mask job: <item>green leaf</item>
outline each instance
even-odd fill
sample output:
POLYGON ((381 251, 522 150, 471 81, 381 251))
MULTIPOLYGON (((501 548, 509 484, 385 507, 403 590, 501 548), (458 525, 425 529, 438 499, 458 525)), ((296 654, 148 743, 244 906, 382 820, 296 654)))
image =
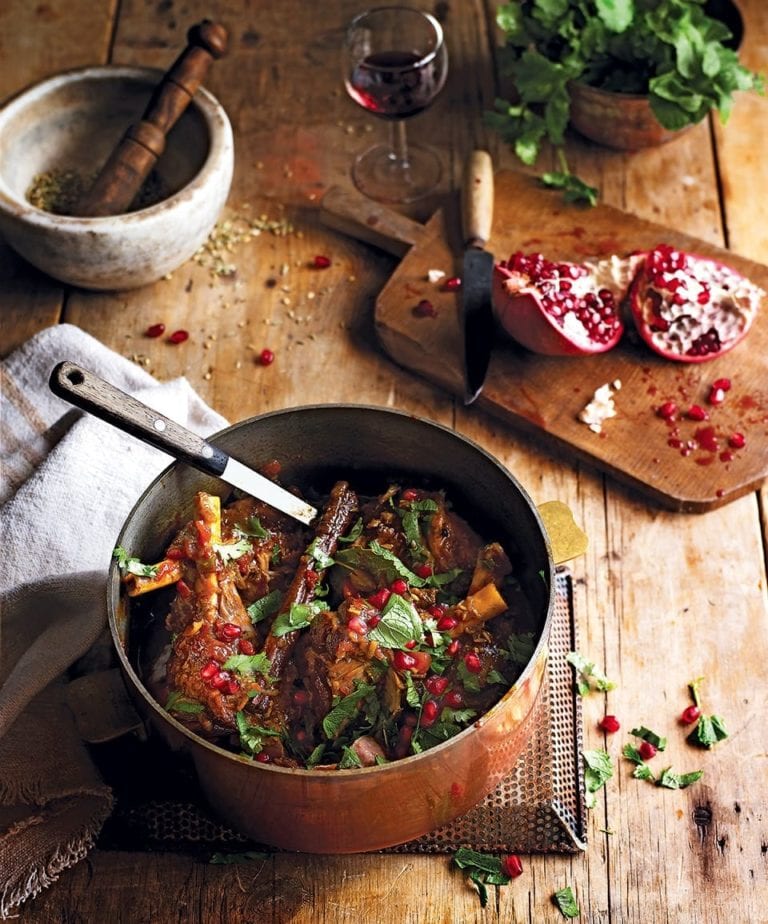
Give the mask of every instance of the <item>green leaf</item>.
POLYGON ((205 705, 187 697, 179 691, 172 691, 169 696, 164 708, 169 712, 175 711, 180 713, 197 714, 205 711, 205 705))
POLYGON ((306 550, 307 555, 312 558, 320 569, 326 569, 330 567, 335 563, 333 558, 324 551, 320 546, 320 537, 315 537, 306 550))
POLYGON ((623 756, 637 764, 642 764, 644 761, 637 748, 633 745, 628 743, 624 747, 622 751, 623 756))
POLYGON ((604 749, 581 751, 585 767, 584 775, 586 792, 586 804, 588 808, 594 808, 596 804, 595 793, 604 786, 608 779, 613 776, 613 766, 610 756, 604 749))
POLYGON ((593 689, 603 692, 611 691, 615 686, 615 682, 609 681, 603 672, 599 670, 594 662, 590 661, 578 652, 573 651, 566 654, 566 661, 575 668, 578 693, 583 696, 588 694, 593 689))
POLYGON ((596 0, 595 4, 598 16, 609 30, 615 33, 623 33, 633 21, 635 12, 633 0, 596 0))
POLYGON ((634 778, 645 780, 653 782, 655 779, 653 772, 647 763, 640 762, 634 769, 632 774, 634 778))
POLYGON ((720 741, 728 738, 728 733, 724 725, 724 721, 721 717, 714 715, 708 716, 702 715, 699 719, 694 729, 689 735, 687 739, 690 743, 700 747, 710 749, 720 741))
POLYGON ((271 661, 264 651, 253 655, 237 654, 232 655, 224 662, 223 667, 228 670, 232 670, 241 675, 252 675, 258 673, 268 676, 271 666, 271 661))
POLYGON ((345 724, 359 712, 361 707, 361 701, 375 690, 375 686, 362 683, 358 683, 352 693, 338 700, 324 718, 322 724, 324 733, 329 740, 334 739, 345 724))
POLYGON ((317 615, 321 612, 328 611, 329 607, 324 601, 315 600, 305 604, 293 603, 288 612, 280 613, 274 621, 271 631, 275 637, 282 637, 296 630, 302 629, 310 626, 317 615))
POLYGON ((569 79, 575 76, 570 70, 558 62, 550 60, 537 50, 529 49, 524 52, 519 61, 515 66, 513 74, 516 88, 522 101, 526 103, 547 103, 554 93, 563 91, 569 79))
POLYGON ((248 539, 242 538, 233 543, 223 544, 212 544, 213 550, 220 558, 224 562, 235 560, 252 551, 252 546, 248 539))
POLYGON ((587 184, 577 176, 571 173, 555 172, 546 172, 540 178, 541 184, 548 187, 564 190, 564 198, 566 202, 583 203, 593 207, 597 204, 599 193, 598 189, 587 184))
POLYGON ((481 688, 480 676, 469 671, 463 660, 460 660, 457 666, 457 674, 459 679, 466 690, 470 692, 479 692, 481 688))
POLYGON ((531 632, 525 633, 511 633, 508 638, 507 643, 507 650, 504 655, 514 664, 524 666, 529 662, 534 652, 536 645, 536 640, 535 633, 531 632))
POLYGON ((247 612, 253 624, 256 624, 272 616, 278 611, 282 596, 281 592, 277 590, 273 590, 247 607, 247 612))
POLYGON ((388 585, 398 578, 403 578, 413 587, 424 587, 425 581, 413 572, 393 553, 374 540, 369 547, 352 547, 336 552, 336 563, 350 570, 364 572, 371 576, 378 585, 388 585))
POLYGON ((381 613, 380 621, 368 634, 368 639, 376 642, 383 647, 388 648, 405 649, 408 642, 415 642, 420 645, 424 640, 424 625, 417 611, 411 602, 397 594, 391 594, 381 613))
POLYGON ((310 769, 320 763, 323 757, 326 746, 324 742, 317 745, 313 750, 305 762, 307 769, 310 769))
POLYGON ((361 517, 358 517, 348 534, 345 536, 340 537, 339 542, 344 543, 350 543, 356 541, 362 533, 363 529, 363 522, 361 517))
POLYGON ((260 728, 251 726, 246 715, 241 710, 235 715, 241 746, 244 752, 253 756, 261 752, 263 748, 263 736, 260 728))
POLYGON ((356 752, 350 746, 343 746, 342 751, 342 756, 338 764, 338 769, 343 770, 343 769, 362 768, 362 763, 356 752))
POLYGON ((578 917, 581 913, 571 886, 567 886, 555 893, 553 899, 561 913, 565 918, 572 919, 578 917))
POLYGON ((259 517, 254 515, 250 517, 245 525, 237 528, 246 536, 259 539, 264 539, 269 538, 270 533, 261 523, 259 517))
POLYGON ((412 708, 418 708, 421 704, 421 698, 419 692, 416 687, 411 672, 407 671, 404 673, 404 677, 406 684, 406 701, 412 708))
MULTIPOLYGON (((497 875, 503 875, 502 863, 500 857, 490 854, 479 852, 469 848, 461 847, 453 854, 453 861, 460 869, 473 869, 497 875)), ((508 875, 506 880, 509 881, 508 875)))
POLYGON ((231 853, 219 852, 214 852, 209 860, 209 864, 216 865, 241 864, 252 862, 258 860, 270 860, 271 854, 260 851, 244 851, 231 853))
POLYGON ((121 571, 143 577, 155 577, 159 566, 143 564, 138 558, 129 555, 124 548, 118 546, 113 551, 112 556, 116 559, 121 571))
POLYGON ((648 742, 656 747, 658 751, 665 751, 667 744, 667 739, 658 735, 654 732, 643 726, 631 729, 630 734, 636 737, 638 737, 648 742))
POLYGON ((673 789, 680 789, 685 788, 700 779, 703 774, 703 770, 700 770, 682 774, 676 774, 672 772, 670 767, 666 767, 661 773, 659 778, 656 782, 658 786, 673 789))

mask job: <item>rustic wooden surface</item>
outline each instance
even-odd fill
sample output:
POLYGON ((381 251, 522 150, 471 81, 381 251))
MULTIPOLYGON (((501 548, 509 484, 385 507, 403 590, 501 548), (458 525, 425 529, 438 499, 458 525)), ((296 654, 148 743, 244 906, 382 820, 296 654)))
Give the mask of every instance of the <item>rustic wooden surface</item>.
MULTIPOLYGON (((318 225, 317 199, 330 184, 345 183, 351 154, 384 132, 339 89, 337 58, 341 24, 363 5, 336 0, 309 17, 301 0, 270 3, 79 0, 6 0, 0 7, 0 100, 35 80, 65 68, 109 61, 167 67, 191 23, 208 15, 227 23, 232 31, 232 53, 212 71, 208 85, 231 113, 238 160, 229 211, 291 221, 294 231, 282 237, 266 232, 232 251, 238 275, 226 279, 193 262, 144 290, 101 294, 65 289, 37 273, 0 245, 3 353, 50 323, 73 322, 163 379, 184 373, 211 404, 233 421, 267 410, 305 403, 344 400, 399 407, 457 427, 507 464, 538 502, 556 497, 568 503, 591 538, 590 550, 573 568, 583 647, 618 682, 614 692, 585 700, 585 742, 618 756, 625 734, 604 741, 595 724, 607 709, 621 717, 624 730, 641 723, 670 732, 668 760, 677 770, 706 769, 701 782, 684 791, 665 791, 633 779, 622 761, 591 815, 589 848, 585 855, 524 857, 524 875, 494 895, 485 911, 446 858, 410 856, 276 857, 252 866, 211 866, 176 855, 95 851, 22 911, 20 921, 230 921, 553 922, 562 920, 550 896, 570 883, 588 922, 764 922, 768 905, 768 785, 764 723, 768 653, 765 558, 767 493, 764 489, 704 515, 661 512, 578 464, 552 458, 477 408, 464 409, 443 391, 393 365, 376 344, 372 302, 394 267, 393 259, 318 225), (687 702, 686 681, 705 674, 707 707, 724 715, 732 736, 711 753, 695 752, 685 745, 674 719, 687 702), (142 336, 149 323, 190 330, 190 341, 177 347, 142 336), (262 368, 253 359, 264 346, 275 351, 275 364, 262 368), (329 270, 315 271, 307 264, 319 252, 333 258, 329 270)), ((570 166, 601 189, 603 201, 766 263, 768 253, 768 98, 740 97, 727 128, 707 121, 666 147, 629 156, 597 148, 573 136, 567 141, 570 166)), ((411 124, 412 134, 430 139, 444 153, 444 194, 454 187, 469 148, 488 147, 498 167, 516 167, 508 150, 481 123, 495 93, 493 2, 437 3, 449 41, 452 75, 438 104, 411 124)), ((768 70, 768 8, 758 0, 740 0, 747 26, 742 56, 753 67, 768 70)), ((422 221, 440 202, 439 196, 412 211, 422 221)))

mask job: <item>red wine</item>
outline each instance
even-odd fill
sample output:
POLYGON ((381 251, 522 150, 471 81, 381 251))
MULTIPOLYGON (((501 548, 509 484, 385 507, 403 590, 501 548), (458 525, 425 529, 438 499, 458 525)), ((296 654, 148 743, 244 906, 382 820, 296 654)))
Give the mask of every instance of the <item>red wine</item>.
POLYGON ((413 52, 387 51, 369 55, 355 67, 347 83, 347 89, 354 100, 369 111, 383 118, 400 119, 416 115, 429 105, 442 87, 445 77, 445 72, 438 57, 433 57, 425 62, 423 58, 413 52))

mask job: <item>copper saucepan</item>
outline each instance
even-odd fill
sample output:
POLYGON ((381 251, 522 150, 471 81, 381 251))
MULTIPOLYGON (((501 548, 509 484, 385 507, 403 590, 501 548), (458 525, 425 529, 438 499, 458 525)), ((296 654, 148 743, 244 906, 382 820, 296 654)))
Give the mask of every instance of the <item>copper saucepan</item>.
MULTIPOLYGON (((196 736, 170 716, 147 691, 136 655, 144 628, 121 588, 117 566, 111 568, 108 589, 109 625, 127 685, 142 715, 174 750, 182 750, 192 757, 201 786, 214 810, 234 828, 263 843, 282 848, 321 853, 347 853, 381 849, 419 837, 463 814, 493 790, 509 772, 527 742, 525 722, 537 700, 545 672, 554 600, 554 571, 556 556, 541 514, 517 480, 485 450, 443 426, 399 412, 364 406, 321 404, 261 415, 231 427, 212 438, 216 445, 257 469, 272 460, 280 460, 282 483, 326 490, 338 476, 348 479, 359 491, 373 493, 395 479, 444 489, 458 511, 487 539, 500 540, 510 555, 536 615, 538 640, 534 653, 516 683, 496 705, 456 737, 424 753, 377 767, 330 772, 276 767, 248 760, 196 736)), ((226 497, 231 489, 219 481, 177 462, 152 482, 129 515, 117 543, 145 561, 158 560, 175 531, 191 517, 194 493, 203 490, 226 497)))

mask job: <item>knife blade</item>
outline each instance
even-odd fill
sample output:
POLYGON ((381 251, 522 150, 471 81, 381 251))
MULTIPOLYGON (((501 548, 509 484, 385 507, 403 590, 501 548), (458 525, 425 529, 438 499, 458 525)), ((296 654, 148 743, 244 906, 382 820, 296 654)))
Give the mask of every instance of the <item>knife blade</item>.
POLYGON ((469 155, 465 164, 462 182, 462 223, 464 246, 462 274, 462 302, 464 342, 465 380, 464 404, 468 405, 474 402, 482 390, 490 359, 495 327, 491 298, 494 255, 485 249, 491 233, 494 194, 492 161, 488 151, 476 150, 469 155))
POLYGON ((50 375, 49 386, 56 395, 126 433, 206 473, 220 478, 224 481, 307 525, 317 516, 318 510, 264 476, 231 457, 224 451, 73 362, 66 361, 58 364, 50 375))

